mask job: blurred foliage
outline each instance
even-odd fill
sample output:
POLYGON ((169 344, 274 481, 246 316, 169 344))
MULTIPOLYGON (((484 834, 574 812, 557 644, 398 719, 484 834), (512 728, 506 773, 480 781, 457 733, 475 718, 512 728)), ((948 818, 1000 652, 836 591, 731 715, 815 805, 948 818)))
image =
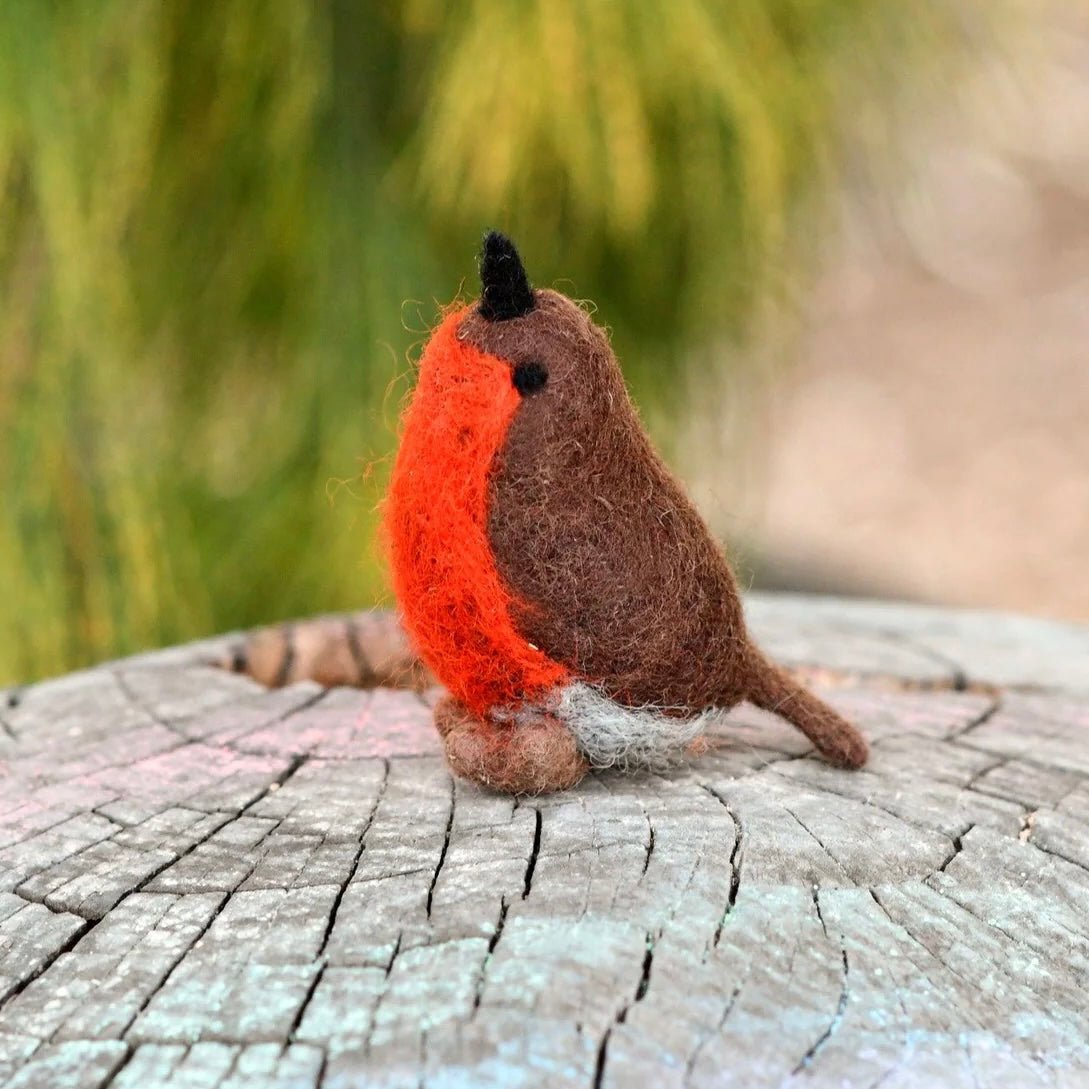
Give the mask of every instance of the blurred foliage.
POLYGON ((536 280, 597 299, 639 392, 662 398, 686 350, 717 336, 743 336, 762 299, 783 289, 838 159, 839 115, 859 68, 894 60, 902 73, 957 33, 948 5, 884 0, 674 0, 663 6, 624 0, 406 0, 402 3, 186 3, 181 0, 31 0, 0 7, 0 475, 0 572, 0 682, 21 681, 153 645, 287 616, 362 605, 383 593, 374 539, 377 500, 414 349, 453 292, 474 293, 472 254, 485 226, 513 233, 536 280))

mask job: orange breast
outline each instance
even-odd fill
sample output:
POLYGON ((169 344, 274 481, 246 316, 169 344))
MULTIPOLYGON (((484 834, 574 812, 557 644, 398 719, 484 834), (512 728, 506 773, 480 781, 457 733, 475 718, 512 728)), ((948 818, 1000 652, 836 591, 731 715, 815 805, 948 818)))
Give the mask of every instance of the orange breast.
POLYGON ((465 310, 449 314, 432 336, 421 360, 418 384, 403 418, 403 432, 386 503, 385 526, 394 586, 407 630, 422 658, 452 693, 476 713, 535 696, 570 677, 567 671, 521 637, 511 619, 512 595, 496 569, 487 533, 489 476, 521 398, 511 383, 508 364, 456 338, 465 310))

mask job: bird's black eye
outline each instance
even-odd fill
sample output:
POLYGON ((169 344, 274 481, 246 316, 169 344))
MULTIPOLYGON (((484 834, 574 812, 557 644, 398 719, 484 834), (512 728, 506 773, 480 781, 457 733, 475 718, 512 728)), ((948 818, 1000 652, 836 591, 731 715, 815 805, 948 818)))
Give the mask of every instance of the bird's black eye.
POLYGON ((537 360, 528 360, 516 364, 513 369, 512 379, 514 387, 524 396, 537 392, 544 387, 548 379, 548 371, 544 364, 537 360))

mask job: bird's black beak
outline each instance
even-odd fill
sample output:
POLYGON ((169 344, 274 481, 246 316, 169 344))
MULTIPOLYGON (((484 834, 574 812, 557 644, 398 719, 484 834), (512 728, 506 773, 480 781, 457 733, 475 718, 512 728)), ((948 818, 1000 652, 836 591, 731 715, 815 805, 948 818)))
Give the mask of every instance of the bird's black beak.
POLYGON ((504 321, 521 316, 532 310, 535 305, 534 295, 517 250, 509 238, 497 231, 488 231, 484 239, 480 262, 480 276, 482 288, 479 312, 487 321, 504 321))

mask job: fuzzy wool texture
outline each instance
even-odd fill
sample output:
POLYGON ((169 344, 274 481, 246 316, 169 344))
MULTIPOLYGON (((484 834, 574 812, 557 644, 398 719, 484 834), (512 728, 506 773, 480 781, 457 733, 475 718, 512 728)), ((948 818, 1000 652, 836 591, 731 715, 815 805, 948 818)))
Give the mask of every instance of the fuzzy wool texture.
POLYGON ((452 694, 435 713, 454 772, 510 794, 565 789, 592 767, 663 768, 696 745, 710 715, 747 699, 790 720, 834 763, 855 768, 867 760, 867 743, 853 726, 764 657, 748 636, 734 576, 703 520, 648 440, 605 334, 574 302, 551 290, 533 291, 512 243, 493 231, 485 241, 481 304, 448 315, 432 336, 421 361, 418 384, 407 411, 385 511, 394 585, 409 633, 422 658, 452 694))
POLYGON ((556 692, 548 704, 555 716, 568 727, 581 751, 593 768, 617 768, 624 771, 663 771, 680 763, 717 714, 714 710, 703 711, 693 717, 679 718, 654 707, 630 708, 618 703, 593 686, 582 682, 573 682, 556 692))
POLYGON ((448 763, 453 773, 504 793, 533 795, 567 789, 579 782, 589 770, 589 763, 566 724, 549 712, 520 705, 515 722, 505 715, 477 716, 448 696, 440 702, 435 713, 436 726, 443 739, 448 763))
POLYGON ((647 438, 606 337, 579 307, 555 291, 539 290, 535 309, 514 321, 488 322, 471 310, 462 321, 462 334, 485 352, 518 365, 533 361, 547 369, 547 384, 522 401, 497 458, 490 484, 488 533, 500 573, 515 593, 514 621, 529 641, 616 701, 629 707, 658 706, 681 718, 714 706, 729 707, 745 697, 749 684, 748 641, 733 576, 710 532, 647 438))
POLYGON ((753 648, 756 664, 747 698, 755 705, 776 714, 790 722, 802 732, 829 761, 841 767, 858 768, 865 764, 869 755, 869 746, 863 735, 826 703, 753 648))
POLYGON ((566 789, 578 782, 591 768, 663 772, 682 763, 717 712, 707 711, 686 719, 664 714, 659 708, 626 708, 586 682, 576 681, 551 690, 539 703, 525 702, 509 707, 497 707, 479 717, 451 697, 445 697, 436 708, 435 723, 444 741, 448 763, 455 774, 508 794, 537 794, 566 789))
POLYGON ((385 531, 394 588, 402 610, 405 627, 424 662, 459 701, 479 716, 492 707, 511 705, 539 695, 570 678, 568 669, 529 642, 513 625, 514 594, 498 572, 487 529, 491 468, 522 400, 512 382, 510 365, 458 337, 464 312, 454 312, 436 329, 421 359, 417 386, 403 419, 402 437, 385 506, 385 531))
MULTIPOLYGON (((629 709, 661 708, 661 716, 685 722, 714 709, 725 710, 746 699, 791 721, 834 763, 855 768, 865 762, 869 751, 859 732, 822 701, 792 682, 753 645, 746 630, 736 582, 722 552, 683 489, 652 446, 635 409, 606 336, 575 303, 555 291, 538 290, 534 309, 511 321, 492 322, 471 309, 461 322, 460 336, 515 368, 532 363, 547 372, 547 381, 523 399, 497 456, 489 481, 488 534, 500 576, 512 588, 513 623, 527 640, 610 700, 629 709)), ((602 742, 601 757, 608 758, 615 739, 602 742)))
POLYGON ((504 321, 521 316, 530 311, 535 304, 535 297, 518 254, 511 241, 498 231, 490 231, 485 237, 482 249, 480 270, 482 290, 479 312, 487 321, 504 321))

